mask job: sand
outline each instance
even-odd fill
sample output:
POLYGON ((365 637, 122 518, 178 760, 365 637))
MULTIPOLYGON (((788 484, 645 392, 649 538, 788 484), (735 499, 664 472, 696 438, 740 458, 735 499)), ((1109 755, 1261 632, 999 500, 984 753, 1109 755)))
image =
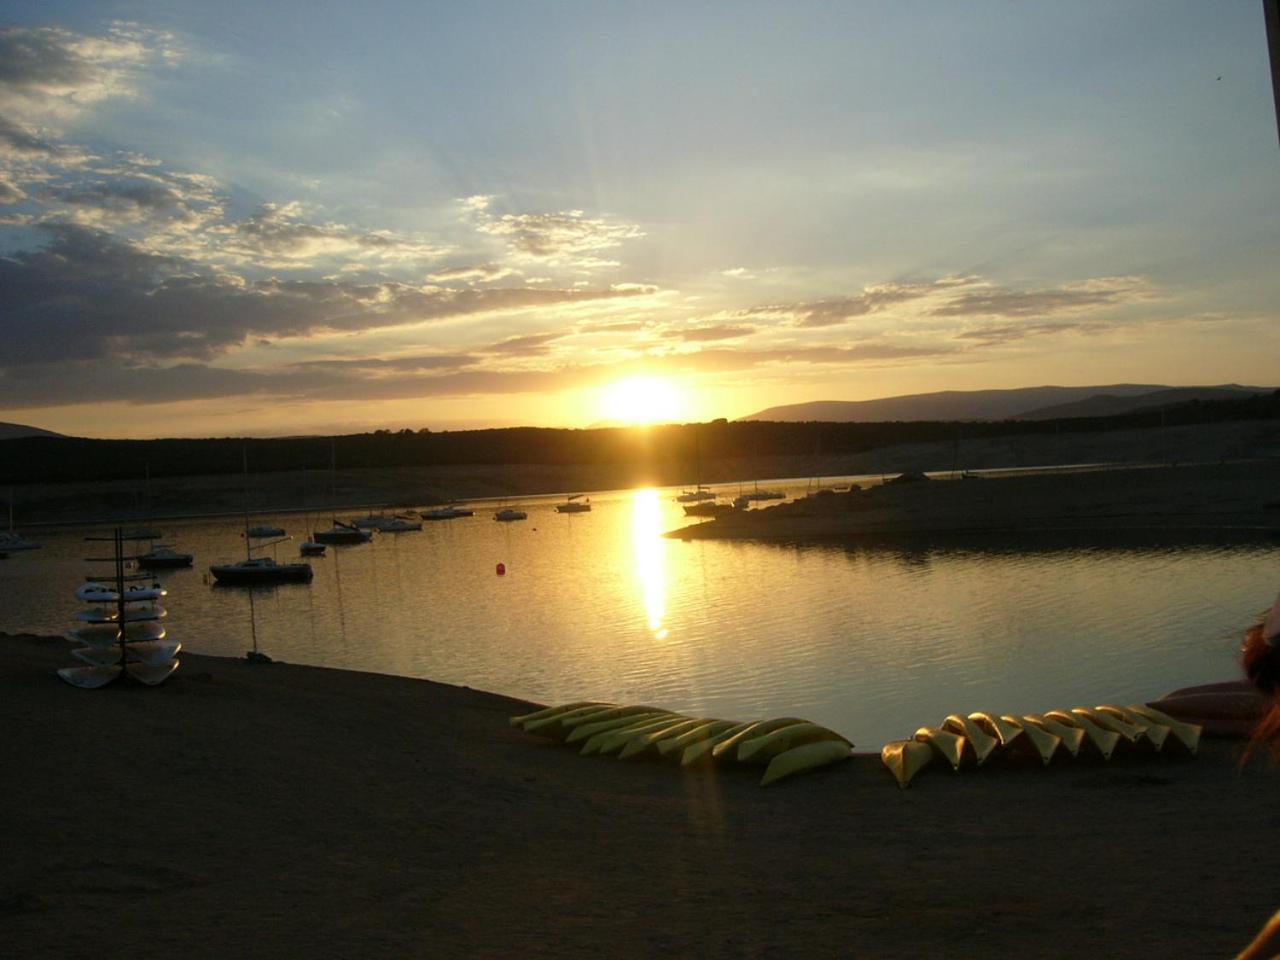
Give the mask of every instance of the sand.
POLYGON ((902 792, 871 755, 763 790, 756 770, 687 773, 656 762, 587 758, 509 727, 507 717, 529 705, 496 695, 419 680, 186 655, 175 679, 156 689, 120 684, 93 693, 71 689, 49 674, 69 662, 65 640, 0 635, 0 836, 0 954, 8 958, 91 957, 930 957, 1231 956, 1280 904, 1280 875, 1271 859, 1280 821, 1280 771, 1264 763, 1238 766, 1238 741, 1208 741, 1197 758, 1133 757, 1111 763, 992 769, 959 774, 933 767, 902 792))

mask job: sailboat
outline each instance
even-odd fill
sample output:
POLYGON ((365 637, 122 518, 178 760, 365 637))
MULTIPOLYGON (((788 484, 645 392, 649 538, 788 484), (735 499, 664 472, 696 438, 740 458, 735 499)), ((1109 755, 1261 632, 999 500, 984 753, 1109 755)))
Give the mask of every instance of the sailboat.
POLYGON ((715 500, 717 495, 705 487, 701 482, 700 467, 700 439, 695 426, 695 477, 696 483, 693 491, 684 490, 674 499, 680 503, 696 503, 706 501, 715 500))
MULTIPOLYGON (((337 545, 368 543, 372 538, 371 534, 353 525, 338 520, 335 513, 332 518, 332 525, 329 530, 313 531, 312 542, 324 545, 337 545)), ((336 496, 336 444, 331 440, 331 505, 336 496)))
POLYGON ((558 513, 569 513, 590 512, 592 508, 589 499, 583 499, 583 494, 576 494, 568 497, 564 503, 557 504, 555 508, 558 513))
MULTIPOLYGON (((310 582, 313 576, 312 566, 304 562, 278 563, 271 557, 253 555, 254 549, 263 549, 287 541, 285 537, 258 544, 253 543, 254 536, 250 527, 247 506, 247 484, 245 494, 246 505, 243 536, 245 543, 246 559, 233 563, 211 565, 210 571, 219 584, 232 585, 260 585, 287 582, 310 582)), ((244 467, 247 480, 247 450, 244 454, 244 467)))
POLYGON ((13 530, 14 507, 12 489, 9 498, 9 530, 0 532, 0 558, 6 558, 10 553, 38 549, 41 545, 27 540, 13 530))

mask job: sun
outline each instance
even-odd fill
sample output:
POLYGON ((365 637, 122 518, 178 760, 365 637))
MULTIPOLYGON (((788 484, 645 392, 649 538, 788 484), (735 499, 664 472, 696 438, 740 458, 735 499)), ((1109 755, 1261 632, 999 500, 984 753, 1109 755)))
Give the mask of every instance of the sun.
POLYGON ((636 425, 642 425, 675 421, 681 418, 685 404, 681 389, 671 380, 656 376, 635 376, 613 382, 603 388, 599 401, 602 415, 607 420, 636 425))

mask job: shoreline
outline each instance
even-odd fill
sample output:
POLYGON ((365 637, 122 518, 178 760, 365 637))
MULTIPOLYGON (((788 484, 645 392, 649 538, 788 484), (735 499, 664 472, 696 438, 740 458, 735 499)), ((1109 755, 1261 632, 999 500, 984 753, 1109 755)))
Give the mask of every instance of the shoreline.
POLYGON ((1280 535, 1280 463, 1279 459, 1170 466, 1146 466, 1100 470, 890 483, 846 493, 830 493, 765 508, 742 511, 667 532, 665 536, 682 540, 721 539, 789 540, 854 539, 899 536, 973 536, 1152 532, 1280 535))
POLYGON ((525 701, 435 682, 320 668, 185 655, 178 675, 162 686, 74 690, 48 674, 68 661, 66 640, 18 635, 0 637, 0 713, 7 731, 0 759, 12 774, 0 802, 10 832, 0 895, 11 957, 183 955, 198 957, 611 956, 929 956, 1234 955, 1275 907, 1249 898, 1275 888, 1265 860, 1243 856, 1272 815, 1280 771, 1262 763, 1240 768, 1235 743, 1207 739, 1197 759, 1137 756, 1109 763, 951 772, 932 768, 903 792, 872 755, 762 789, 756 770, 682 771, 657 762, 586 758, 510 727, 506 718, 531 707, 525 701))

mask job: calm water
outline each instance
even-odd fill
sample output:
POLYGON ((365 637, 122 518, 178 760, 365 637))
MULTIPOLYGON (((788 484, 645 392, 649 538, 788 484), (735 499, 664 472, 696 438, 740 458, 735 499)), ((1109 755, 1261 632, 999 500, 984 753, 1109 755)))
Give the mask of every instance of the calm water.
MULTIPOLYGON (((165 539, 196 555, 196 569, 160 573, 170 591, 168 631, 189 652, 240 657, 252 644, 279 660, 440 680, 550 702, 591 698, 650 703, 685 712, 729 718, 795 714, 830 725, 870 749, 956 711, 1028 712, 1102 702, 1146 700, 1176 686, 1233 677, 1240 632, 1280 587, 1278 544, 1097 546, 1074 544, 901 544, 891 547, 684 542, 659 536, 685 522, 670 490, 593 495, 591 514, 557 515, 554 499, 522 500, 528 521, 500 525, 482 507, 473 518, 425 524, 422 532, 387 535, 313 559, 313 583, 252 590, 211 586, 208 564, 241 556, 240 521, 184 521, 161 524, 165 539)), ((104 567, 83 562, 103 545, 84 543, 85 530, 32 534, 44 548, 0 562, 0 630, 64 633, 81 607, 71 594, 86 572, 104 567)), ((261 516, 255 522, 277 521, 299 541, 307 530, 302 518, 261 516)), ((297 542, 278 546, 278 560, 295 558, 297 542)))

